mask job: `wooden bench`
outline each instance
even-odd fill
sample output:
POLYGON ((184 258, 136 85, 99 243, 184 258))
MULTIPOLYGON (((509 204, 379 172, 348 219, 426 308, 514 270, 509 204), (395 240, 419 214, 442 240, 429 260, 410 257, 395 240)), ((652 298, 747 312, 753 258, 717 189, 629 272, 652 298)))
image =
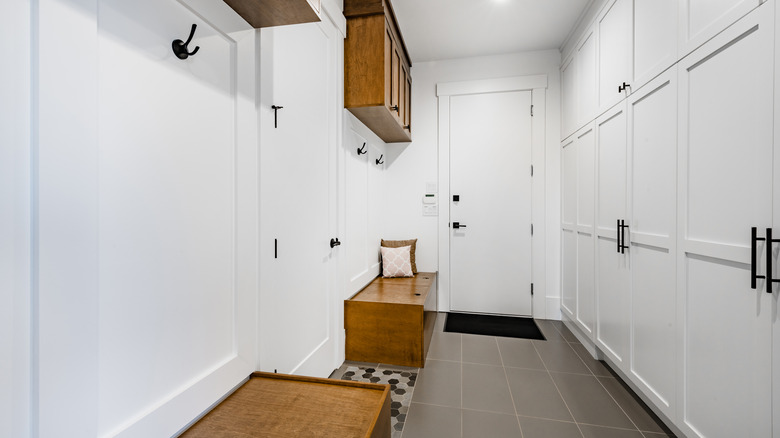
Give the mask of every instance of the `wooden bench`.
POLYGON ((256 437, 293 438, 317 437, 326 438, 391 438, 390 386, 385 385, 256 372, 252 374, 249 380, 180 436, 187 438, 256 437))
POLYGON ((344 312, 346 336, 346 359, 352 361, 379 363, 415 367, 424 367, 425 362, 436 318, 436 273, 427 273, 421 272, 410 278, 388 278, 378 277, 362 290, 345 302, 344 312))

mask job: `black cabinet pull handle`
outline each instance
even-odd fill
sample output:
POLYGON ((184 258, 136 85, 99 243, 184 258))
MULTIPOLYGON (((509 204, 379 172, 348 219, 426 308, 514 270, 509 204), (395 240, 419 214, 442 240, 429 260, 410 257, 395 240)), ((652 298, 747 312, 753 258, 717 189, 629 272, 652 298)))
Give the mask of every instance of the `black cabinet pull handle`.
POLYGON ((620 254, 622 245, 621 244, 621 226, 620 219, 617 219, 616 230, 616 240, 617 246, 616 250, 620 254))
POLYGON ((397 112, 399 112, 399 106, 397 105, 395 105, 390 107, 390 110, 397 112))
MULTIPOLYGON (((780 283, 780 279, 772 279, 772 262, 773 254, 772 247, 773 243, 777 243, 780 242, 780 239, 774 239, 772 235, 772 228, 766 228, 766 235, 765 239, 756 238, 756 240, 766 240, 766 250, 767 254, 766 259, 766 275, 758 278, 765 278, 767 286, 766 287, 766 292, 770 294, 772 293, 772 287, 774 283, 780 283)), ((752 252, 755 254, 755 251, 752 252)))
POLYGON ((341 243, 338 238, 332 238, 330 241, 330 247, 333 248, 341 245, 341 243))
MULTIPOLYGON (((757 241, 766 241, 766 238, 761 238, 757 237, 757 228, 752 226, 751 231, 751 289, 757 289, 757 279, 765 279, 766 277, 762 275, 757 275, 757 241)), ((771 264, 771 256, 767 258, 771 264)))
POLYGON ((618 87, 618 93, 622 93, 621 92, 626 90, 626 89, 631 87, 630 84, 626 84, 624 81, 622 85, 618 87))
POLYGON ((467 226, 458 222, 454 222, 453 221, 452 226, 454 229, 466 228, 467 226))
POLYGON ((629 245, 625 245, 626 240, 625 239, 625 232, 629 227, 629 226, 625 224, 625 220, 621 220, 621 253, 625 255, 625 249, 629 249, 629 245))

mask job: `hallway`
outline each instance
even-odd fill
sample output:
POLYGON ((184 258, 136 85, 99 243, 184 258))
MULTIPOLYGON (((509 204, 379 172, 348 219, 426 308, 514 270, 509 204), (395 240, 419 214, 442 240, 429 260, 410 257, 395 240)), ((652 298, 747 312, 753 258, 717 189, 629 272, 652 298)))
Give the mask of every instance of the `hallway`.
MULTIPOLYGON (((425 369, 420 369, 402 434, 394 432, 394 438, 507 438, 512 437, 535 438, 660 438, 674 435, 631 394, 603 363, 592 359, 582 345, 560 321, 536 320, 548 341, 541 341, 485 336, 465 335, 443 332, 445 314, 439 314, 425 369)), ((398 367, 369 364, 380 369, 402 369, 398 367)), ((341 375, 351 363, 346 363, 335 375, 341 375)))

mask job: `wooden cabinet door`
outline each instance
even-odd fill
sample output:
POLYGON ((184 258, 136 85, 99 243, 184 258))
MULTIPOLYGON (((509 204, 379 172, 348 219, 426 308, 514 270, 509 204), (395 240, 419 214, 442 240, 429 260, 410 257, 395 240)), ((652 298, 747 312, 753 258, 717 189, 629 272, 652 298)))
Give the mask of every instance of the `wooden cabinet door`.
POLYGON ((620 104, 596 120, 596 153, 597 157, 596 192, 596 254, 597 258, 596 343, 622 371, 627 369, 628 360, 630 297, 629 249, 623 247, 628 244, 619 240, 619 235, 629 240, 626 230, 619 229, 617 222, 622 221, 630 226, 627 216, 627 149, 626 116, 625 105, 620 104))
POLYGON ((385 66, 384 67, 384 88, 385 92, 384 99, 384 105, 390 108, 393 104, 393 76, 395 55, 394 42, 390 28, 386 26, 385 30, 384 59, 385 66))
POLYGON ((399 109, 397 113, 400 125, 404 125, 405 123, 407 107, 406 105, 407 97, 406 95, 407 91, 407 86, 408 74, 405 67, 402 63, 399 70, 399 85, 398 83, 399 96, 398 103, 399 109))
MULTIPOLYGON (((678 287, 682 288, 684 298, 678 301, 682 325, 678 334, 681 391, 678 423, 688 437, 723 436, 772 437, 772 295, 765 292, 766 283, 759 279, 756 289, 751 289, 751 226, 763 230, 772 225, 773 137, 774 67, 770 49, 774 41, 773 2, 768 2, 682 60, 679 65, 679 189, 678 287)), ((760 242, 757 246, 758 273, 764 274, 767 245, 760 242)))
POLYGON ((392 43, 391 76, 391 80, 390 85, 391 93, 390 108, 395 118, 398 118, 399 114, 399 106, 401 94, 400 85, 402 65, 401 54, 395 40, 393 38, 392 43))
POLYGON ((633 5, 631 0, 613 0, 606 7, 596 22, 598 37, 599 60, 598 65, 598 107, 600 111, 605 111, 624 98, 630 90, 619 92, 619 88, 624 83, 631 85, 633 75, 631 71, 632 42, 631 35, 633 5))
POLYGON ((411 100, 412 84, 411 77, 409 74, 405 83, 405 92, 404 117, 404 129, 410 132, 411 130, 411 112, 412 98, 411 100))

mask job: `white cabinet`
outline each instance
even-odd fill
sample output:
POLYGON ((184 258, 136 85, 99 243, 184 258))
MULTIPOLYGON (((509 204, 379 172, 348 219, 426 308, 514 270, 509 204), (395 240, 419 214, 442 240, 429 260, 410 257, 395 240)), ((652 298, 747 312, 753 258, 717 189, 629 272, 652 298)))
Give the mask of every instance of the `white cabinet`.
POLYGON ((577 91, 576 82, 578 79, 576 57, 572 56, 567 61, 562 64, 561 71, 561 138, 563 139, 568 137, 576 130, 578 105, 577 100, 577 91))
POLYGON ((630 87, 632 80, 631 64, 632 44, 632 15, 633 5, 631 0, 611 0, 606 6, 596 21, 598 36, 598 107, 601 112, 605 111, 624 98, 631 88, 624 88, 623 83, 630 87))
POLYGON ((563 215, 562 238, 562 309, 569 318, 575 321, 585 333, 591 336, 594 330, 595 318, 595 293, 594 234, 595 134, 593 124, 588 124, 562 145, 562 209, 563 215))
MULTIPOLYGON (((762 230, 772 226, 773 181, 773 60, 767 49, 772 47, 774 37, 772 3, 752 13, 681 61, 679 67, 679 209, 678 286, 682 291, 678 305, 680 318, 678 363, 682 385, 679 396, 679 426, 690 436, 721 436, 772 437, 772 391, 771 380, 773 296, 764 292, 764 281, 759 281, 757 290, 751 289, 751 226, 762 230)), ((764 265, 766 246, 759 243, 757 250, 759 273, 764 265)))
POLYGON ((723 30, 766 0, 679 0, 679 46, 678 59, 685 56, 723 30))
POLYGON ((576 87, 578 96, 577 101, 576 124, 576 128, 580 128, 593 119, 597 113, 597 44, 594 30, 592 28, 586 32, 577 48, 576 54, 577 64, 577 76, 576 87))
POLYGON ((577 300, 577 230, 576 226, 577 204, 577 161, 576 136, 573 136, 562 144, 562 170, 562 218, 561 249, 562 259, 561 308, 569 319, 575 319, 577 300))
POLYGON ((630 246, 631 294, 630 328, 631 350, 629 377, 660 410, 670 418, 674 417, 675 399, 675 344, 677 287, 676 282, 676 212, 677 166, 677 69, 673 67, 629 97, 627 105, 628 135, 630 246))
POLYGON ((626 113, 624 104, 620 104, 596 120, 597 158, 596 202, 597 208, 596 244, 597 258, 597 322, 596 343, 612 360, 620 369, 625 368, 629 344, 630 288, 629 254, 625 243, 626 231, 622 226, 627 223, 627 180, 626 113))
POLYGON ((634 0, 633 7, 633 80, 633 90, 638 90, 650 80, 675 63, 677 54, 678 4, 679 0, 634 0))

